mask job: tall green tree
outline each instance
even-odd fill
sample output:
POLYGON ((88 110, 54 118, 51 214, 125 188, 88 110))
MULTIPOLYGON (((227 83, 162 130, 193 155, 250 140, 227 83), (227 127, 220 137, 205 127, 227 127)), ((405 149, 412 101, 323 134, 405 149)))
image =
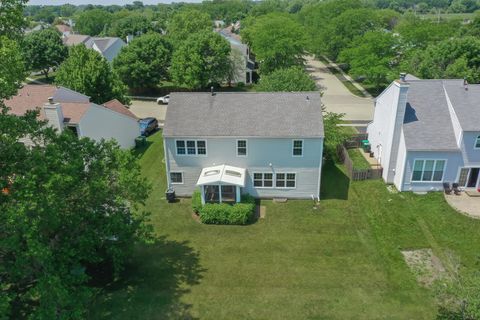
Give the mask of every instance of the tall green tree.
POLYGON ((362 36, 355 38, 349 47, 341 51, 338 60, 348 64, 349 68, 349 73, 354 77, 365 77, 365 82, 373 85, 378 89, 389 84, 397 75, 397 69, 399 57, 399 44, 397 38, 389 32, 381 31, 368 31, 362 36))
POLYGON ((291 67, 284 69, 278 69, 266 75, 262 75, 258 84, 256 87, 257 91, 264 91, 268 92, 283 91, 293 92, 302 91, 314 91, 318 90, 314 82, 311 77, 307 74, 303 68, 297 67, 291 67))
POLYGON ((41 71, 47 79, 51 67, 59 67, 59 65, 64 61, 68 54, 68 49, 63 43, 60 33, 56 30, 52 29, 45 29, 39 31, 33 32, 24 37, 22 44, 24 57, 27 64, 27 68, 32 71, 41 71))
POLYGON ((23 15, 23 10, 28 0, 2 0, 0 3, 0 36, 15 37, 20 35, 23 27, 27 26, 26 20, 23 15))
POLYGON ((18 44, 13 40, 9 39, 4 36, 0 36, 0 106, 1 108, 3 99, 8 98, 15 94, 22 81, 24 80, 26 75, 25 64, 21 54, 21 50, 18 44))
POLYGON ((244 41, 249 44, 257 59, 260 63, 260 71, 264 73, 271 72, 278 68, 284 68, 297 65, 301 65, 303 62, 302 56, 306 45, 305 31, 302 26, 287 14, 275 13, 254 18, 247 22, 247 27, 243 29, 241 33, 244 41))
POLYGON ((172 50, 170 44, 160 34, 152 33, 135 38, 128 46, 124 47, 120 53, 113 62, 114 68, 122 81, 132 89, 139 89, 154 88, 158 86, 160 82, 168 78, 168 71, 171 61, 171 54, 172 50))
POLYGON ((172 79, 176 84, 195 89, 205 88, 209 83, 219 83, 225 80, 228 74, 230 61, 229 62, 230 48, 229 43, 221 36, 211 31, 205 31, 205 32, 193 34, 186 40, 181 45, 174 53, 172 59, 172 65, 170 71, 172 79))
POLYGON ((92 36, 96 36, 100 34, 107 29, 112 21, 112 14, 107 11, 103 9, 94 9, 90 10, 87 10, 81 13, 76 20, 75 28, 78 33, 92 36))
POLYGON ((167 27, 167 33, 172 42, 175 47, 179 46, 181 42, 186 40, 190 36, 195 33, 201 33, 207 31, 211 31, 213 27, 213 23, 211 19, 207 13, 194 9, 188 8, 180 11, 174 14, 168 22, 167 27))
POLYGON ((124 103, 128 103, 127 92, 127 88, 120 80, 117 74, 111 68, 110 64, 96 51, 89 49, 82 45, 78 45, 70 48, 69 57, 61 64, 56 76, 56 84, 61 85, 89 96, 93 102, 100 104, 113 99, 117 99, 124 103))
POLYGON ((118 19, 113 20, 110 27, 108 31, 109 35, 121 38, 125 40, 128 35, 138 36, 146 33, 152 30, 152 21, 143 15, 139 13, 132 13, 125 17, 118 19))

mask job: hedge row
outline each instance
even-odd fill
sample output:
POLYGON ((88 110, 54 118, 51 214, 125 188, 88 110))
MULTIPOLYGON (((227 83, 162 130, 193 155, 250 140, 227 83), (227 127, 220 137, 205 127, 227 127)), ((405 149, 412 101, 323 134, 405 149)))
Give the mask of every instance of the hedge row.
POLYGON ((201 196, 199 191, 196 191, 192 197, 192 207, 195 212, 199 214, 201 222, 207 224, 236 225, 244 225, 252 218, 255 208, 255 199, 249 195, 243 195, 240 203, 238 203, 231 205, 223 203, 219 204, 206 204, 202 207, 201 200, 201 196))

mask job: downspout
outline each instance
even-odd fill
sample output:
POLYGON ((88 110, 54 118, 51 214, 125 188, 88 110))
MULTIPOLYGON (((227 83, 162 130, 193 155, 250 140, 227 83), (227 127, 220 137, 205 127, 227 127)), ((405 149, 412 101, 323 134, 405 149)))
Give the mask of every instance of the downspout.
POLYGON ((167 142, 165 137, 163 137, 164 156, 166 171, 167 184, 167 188, 170 188, 171 186, 170 175, 169 158, 167 150, 166 143, 167 142))

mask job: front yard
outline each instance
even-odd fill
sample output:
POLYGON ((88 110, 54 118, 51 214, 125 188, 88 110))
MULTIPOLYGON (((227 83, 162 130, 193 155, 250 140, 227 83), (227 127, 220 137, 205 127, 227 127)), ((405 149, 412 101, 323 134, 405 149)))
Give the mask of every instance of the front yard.
POLYGON ((286 203, 261 202, 266 208, 266 217, 249 226, 225 226, 203 225, 193 219, 189 199, 170 205, 164 200, 166 185, 161 134, 157 133, 148 139, 151 143, 139 161, 154 187, 147 205, 152 214, 152 222, 158 238, 155 244, 137 246, 133 260, 125 270, 123 280, 105 287, 88 315, 89 319, 383 319, 431 319, 436 317, 437 310, 432 292, 420 286, 404 261, 401 249, 431 248, 448 269, 455 257, 467 268, 474 268, 480 243, 480 221, 470 219, 453 211, 445 202, 441 194, 416 195, 407 193, 390 194, 380 179, 350 183, 340 167, 328 163, 323 169, 321 208, 314 210, 311 201, 290 201, 286 203))

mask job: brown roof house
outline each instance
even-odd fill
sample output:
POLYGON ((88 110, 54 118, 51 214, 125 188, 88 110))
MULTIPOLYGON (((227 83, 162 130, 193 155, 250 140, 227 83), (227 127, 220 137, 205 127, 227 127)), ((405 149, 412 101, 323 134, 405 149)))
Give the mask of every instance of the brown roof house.
POLYGON ((126 107, 117 100, 113 100, 108 102, 103 105, 98 105, 91 102, 89 97, 64 87, 60 87, 49 85, 26 85, 19 90, 17 95, 4 102, 9 109, 11 114, 20 115, 24 114, 29 110, 39 109, 39 118, 42 120, 47 120, 50 125, 60 131, 67 130, 72 130, 78 137, 88 137, 94 140, 108 139, 113 139, 117 141, 122 148, 129 148, 134 146, 136 137, 140 135, 138 120, 126 107))

